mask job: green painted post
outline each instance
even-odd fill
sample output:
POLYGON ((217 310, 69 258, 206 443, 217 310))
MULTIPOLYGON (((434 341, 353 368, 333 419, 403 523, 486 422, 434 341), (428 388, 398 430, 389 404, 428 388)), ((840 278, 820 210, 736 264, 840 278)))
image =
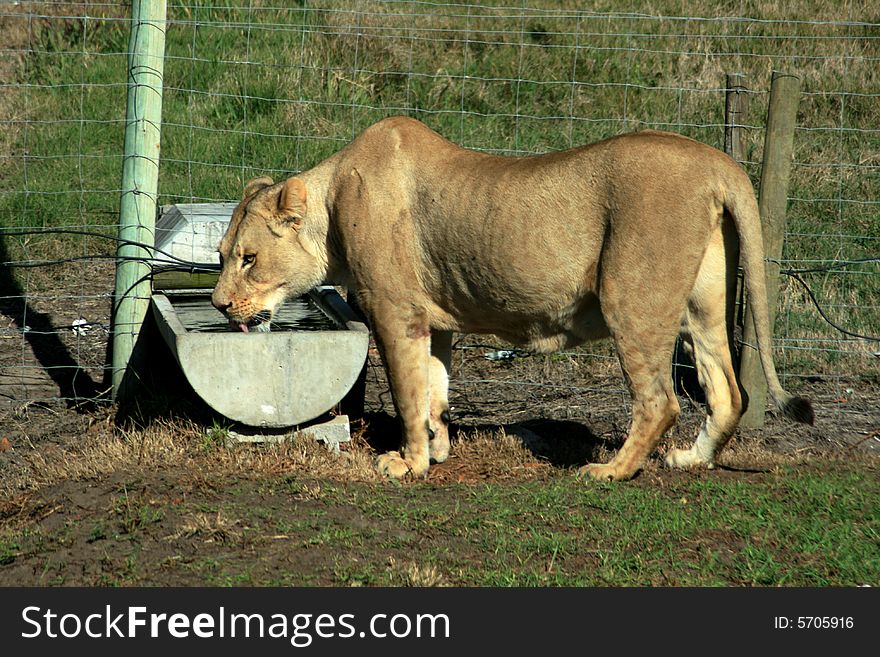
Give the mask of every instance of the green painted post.
MULTIPOLYGON (((153 246, 157 203, 166 18, 166 0, 133 0, 131 12, 131 33, 129 42, 128 87, 119 234, 120 239, 153 246)), ((148 309, 150 297, 149 262, 130 260, 134 258, 150 258, 152 249, 121 242, 118 246, 113 320, 112 373, 113 396, 115 400, 125 400, 134 392, 139 370, 144 360, 143 347, 138 344, 141 328, 148 309)))
MULTIPOLYGON (((796 117, 800 96, 800 77, 774 72, 772 77, 759 196, 759 207, 761 218, 765 257, 777 261, 781 258, 784 239, 789 180, 791 168, 796 117)), ((741 421, 741 425, 747 427, 759 427, 763 425, 767 398, 766 382, 758 354, 755 348, 756 338, 748 300, 746 308, 742 354, 740 366, 741 383, 749 399, 748 408, 741 421)), ((779 264, 767 261, 765 267, 771 333, 773 329, 779 286, 779 264)))

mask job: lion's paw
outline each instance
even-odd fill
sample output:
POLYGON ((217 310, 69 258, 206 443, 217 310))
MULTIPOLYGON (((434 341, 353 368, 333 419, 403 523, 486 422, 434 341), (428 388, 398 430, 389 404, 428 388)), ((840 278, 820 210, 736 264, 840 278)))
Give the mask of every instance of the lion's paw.
POLYGON ((707 461, 704 457, 697 453, 695 449, 683 450, 685 449, 671 449, 667 454, 665 458, 665 463, 669 468, 687 469, 698 467, 714 468, 713 461, 707 461))
POLYGON ((614 465, 610 464, 588 464, 579 469, 578 477, 588 477, 593 480, 598 481, 617 481, 630 479, 635 473, 625 471, 618 466, 614 465))
POLYGON ((450 452, 450 443, 448 433, 437 431, 429 443, 429 454, 431 462, 436 463, 442 463, 447 460, 450 452))
POLYGON ((423 466, 418 466, 413 464, 406 459, 397 451, 392 451, 379 456, 377 463, 377 468, 380 473, 386 476, 396 479, 402 479, 408 476, 417 477, 424 477, 427 473, 427 463, 423 466))

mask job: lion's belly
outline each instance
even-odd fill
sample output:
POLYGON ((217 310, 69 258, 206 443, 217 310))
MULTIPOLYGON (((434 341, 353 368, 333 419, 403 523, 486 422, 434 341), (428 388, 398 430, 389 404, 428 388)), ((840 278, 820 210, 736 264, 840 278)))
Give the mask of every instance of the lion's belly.
POLYGON ((573 203, 565 229, 556 231, 535 226, 518 205, 512 210, 468 217, 464 212, 451 213, 452 218, 432 215, 419 231, 421 239, 417 249, 420 254, 421 284, 440 313, 447 316, 458 331, 493 334, 537 352, 549 352, 609 335, 598 300, 598 272, 604 226, 594 221, 582 207, 573 203), (441 228, 444 221, 455 226, 455 230, 441 228))
POLYGON ((515 298, 489 294, 476 298, 458 299, 455 304, 444 303, 443 313, 453 320, 454 326, 445 326, 463 332, 492 334, 535 353, 549 353, 581 344, 586 341, 608 337, 609 331, 603 317, 598 299, 593 292, 564 297, 548 289, 541 296, 521 295, 515 298))

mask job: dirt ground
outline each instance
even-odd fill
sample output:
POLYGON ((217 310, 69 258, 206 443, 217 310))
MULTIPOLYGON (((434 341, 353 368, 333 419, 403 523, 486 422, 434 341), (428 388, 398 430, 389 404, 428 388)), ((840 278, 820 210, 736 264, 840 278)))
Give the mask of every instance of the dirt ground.
MULTIPOLYGON (((216 441, 226 424, 189 391, 160 342, 152 362, 165 371, 159 392, 126 409, 88 400, 102 393, 109 317, 109 269, 98 267, 77 286, 75 305, 68 295, 48 294, 0 300, 0 583, 5 585, 114 584, 184 585, 266 582, 322 585, 346 583, 349 576, 314 552, 286 550, 290 539, 308 543, 327 526, 354 526, 367 522, 353 506, 325 503, 328 489, 360 495, 379 482, 372 466, 376 453, 394 447, 399 435, 384 372, 373 349, 367 370, 364 416, 353 423, 354 437, 339 456, 301 442, 273 450, 217 448, 216 441), (320 523, 289 526, 291 499, 302 513, 323 514, 320 523), (260 509, 261 517, 244 522, 224 515, 227 502, 243 509, 260 509), (246 562, 250 580, 236 583, 215 574, 246 562), (262 522, 264 535, 285 537, 252 544, 242 537, 262 522), (131 549, 112 549, 110 537, 138 536, 131 549), (276 578, 273 573, 312 573, 299 579, 276 578), (147 574, 133 565, 145 561, 158 565, 147 574), (74 321, 83 318, 88 329, 75 331, 74 321)), ((451 389, 453 454, 446 463, 432 467, 426 483, 437 500, 455 504, 459 484, 555 478, 586 462, 607 459, 624 439, 630 405, 615 361, 606 347, 552 356, 491 360, 485 356, 501 347, 482 336, 460 336, 455 346, 451 389)), ((718 476, 728 478, 761 476, 780 464, 800 461, 819 468, 824 459, 856 457, 880 463, 880 385, 866 378, 790 379, 787 386, 813 400, 818 418, 814 427, 799 426, 770 415, 763 429, 741 429, 725 454, 718 476)), ((683 392, 681 420, 665 438, 634 486, 668 486, 686 475, 661 468, 662 453, 672 445, 692 441, 702 419, 703 407, 683 392)), ((371 524, 382 544, 419 540, 388 519, 371 524)), ((384 582, 430 585, 432 575, 397 564, 384 582)), ((456 558, 479 559, 470 546, 456 558)))

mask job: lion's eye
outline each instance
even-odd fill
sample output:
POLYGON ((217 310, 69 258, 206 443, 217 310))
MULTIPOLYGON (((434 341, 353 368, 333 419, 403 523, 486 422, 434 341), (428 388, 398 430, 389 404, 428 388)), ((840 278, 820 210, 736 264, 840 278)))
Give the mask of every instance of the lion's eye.
POLYGON ((242 256, 242 267, 253 265, 255 261, 256 256, 252 254, 249 254, 242 256))

